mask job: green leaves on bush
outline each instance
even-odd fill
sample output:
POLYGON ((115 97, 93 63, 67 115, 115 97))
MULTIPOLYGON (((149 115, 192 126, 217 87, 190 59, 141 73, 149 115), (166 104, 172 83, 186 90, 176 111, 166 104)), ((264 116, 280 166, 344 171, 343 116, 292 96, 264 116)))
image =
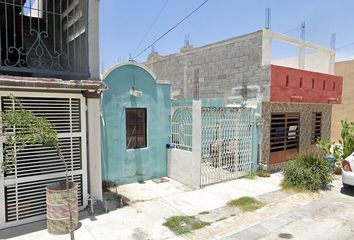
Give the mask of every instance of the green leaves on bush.
POLYGON ((243 211, 253 211, 263 206, 264 204, 251 197, 245 196, 231 201, 226 204, 230 207, 238 207, 243 211))
POLYGON ((8 109, 0 113, 0 119, 4 132, 0 134, 2 136, 6 136, 5 146, 3 150, 4 157, 0 169, 0 173, 2 172, 11 173, 13 170, 16 163, 16 154, 25 148, 27 144, 41 144, 44 146, 52 148, 58 151, 58 154, 61 155, 59 147, 59 143, 58 134, 51 124, 45 117, 35 116, 33 112, 26 110, 20 101, 16 99, 13 95, 8 96, 12 99, 16 106, 15 108, 8 109))
POLYGON ((188 216, 174 216, 167 218, 165 223, 162 224, 167 227, 173 232, 177 235, 180 235, 189 233, 193 231, 204 227, 210 225, 209 223, 205 222, 199 220, 194 217, 188 216))
POLYGON ((288 187, 293 187, 296 189, 304 189, 312 191, 324 190, 332 180, 333 176, 333 169, 329 162, 315 155, 311 154, 308 154, 299 156, 294 160, 287 162, 284 166, 283 173, 284 177, 282 185, 288 187))
POLYGON ((343 149, 343 159, 347 157, 352 153, 354 152, 354 123, 352 122, 347 122, 347 120, 343 121, 342 119, 341 123, 342 127, 341 134, 341 138, 343 139, 339 140, 339 142, 341 145, 343 149))

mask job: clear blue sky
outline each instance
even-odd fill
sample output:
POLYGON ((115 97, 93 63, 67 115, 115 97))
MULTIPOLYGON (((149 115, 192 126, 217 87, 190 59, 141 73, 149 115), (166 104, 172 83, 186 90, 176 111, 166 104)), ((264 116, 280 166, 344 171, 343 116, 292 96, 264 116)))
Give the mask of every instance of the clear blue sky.
MULTIPOLYGON (((331 33, 337 33, 336 47, 340 47, 354 42, 354 0, 299 0, 293 1, 267 0, 208 0, 210 1, 172 32, 159 41, 155 46, 155 50, 160 54, 164 55, 178 52, 183 45, 186 33, 190 33, 190 43, 195 46, 200 46, 262 29, 265 23, 265 8, 270 6, 272 13, 272 30, 284 33, 300 26, 302 21, 306 21, 306 40, 314 42, 329 47, 331 33)), ((134 56, 198 6, 205 0, 100 0, 100 50, 101 62, 105 69, 117 62, 128 60, 130 54, 134 56), (144 36, 163 6, 165 6, 149 33, 142 42, 144 36)), ((354 59, 354 45, 337 50, 337 60, 354 59)), ((145 60, 150 51, 150 49, 135 60, 140 61, 145 60)), ((288 33, 289 35, 299 37, 300 30, 288 33)))

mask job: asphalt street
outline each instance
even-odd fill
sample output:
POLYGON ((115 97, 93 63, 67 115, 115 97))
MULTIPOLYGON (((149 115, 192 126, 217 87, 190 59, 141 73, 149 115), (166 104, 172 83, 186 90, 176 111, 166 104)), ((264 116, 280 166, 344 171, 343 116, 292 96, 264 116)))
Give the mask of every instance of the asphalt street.
POLYGON ((238 240, 270 240, 287 239, 310 240, 354 240, 354 188, 350 189, 346 189, 342 188, 341 181, 337 180, 330 191, 326 191, 324 195, 320 198, 310 202, 308 204, 290 209, 289 211, 273 217, 243 230, 225 238, 225 240, 237 239, 238 240))

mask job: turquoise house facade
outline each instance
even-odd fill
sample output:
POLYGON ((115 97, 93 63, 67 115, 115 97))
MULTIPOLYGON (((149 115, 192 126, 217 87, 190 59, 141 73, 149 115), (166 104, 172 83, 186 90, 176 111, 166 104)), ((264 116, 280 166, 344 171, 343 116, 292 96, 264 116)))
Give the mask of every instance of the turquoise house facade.
POLYGON ((109 181, 113 181, 118 184, 124 184, 136 182, 141 182, 150 179, 162 177, 167 175, 167 152, 165 146, 169 141, 170 127, 171 91, 170 84, 164 82, 158 81, 153 73, 144 66, 134 62, 123 63, 110 68, 102 78, 109 89, 103 93, 102 100, 102 119, 101 123, 102 133, 102 168, 103 180, 109 181))

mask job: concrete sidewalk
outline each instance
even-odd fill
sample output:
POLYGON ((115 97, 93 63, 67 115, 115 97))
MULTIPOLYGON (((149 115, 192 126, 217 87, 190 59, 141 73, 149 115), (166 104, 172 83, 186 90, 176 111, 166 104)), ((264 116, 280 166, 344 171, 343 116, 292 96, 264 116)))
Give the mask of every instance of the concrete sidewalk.
MULTIPOLYGON (((167 217, 178 215, 184 215, 195 216, 202 212, 212 212, 217 213, 219 209, 223 209, 229 201, 244 196, 258 196, 263 195, 265 200, 270 199, 272 194, 268 194, 279 190, 282 177, 281 173, 277 173, 268 178, 257 178, 253 180, 245 179, 240 179, 213 185, 197 190, 193 191, 182 184, 171 179, 167 182, 159 183, 148 181, 143 184, 135 183, 118 187, 118 193, 129 199, 129 206, 100 215, 88 217, 80 220, 81 225, 75 233, 76 239, 95 240, 103 239, 106 240, 129 239, 176 239, 173 233, 162 225, 167 217)), ((68 239, 68 235, 60 236, 56 236, 48 234, 45 228, 45 221, 34 223, 19 227, 4 230, 0 230, 0 239, 32 240, 47 239, 55 240, 64 239, 68 239)))

